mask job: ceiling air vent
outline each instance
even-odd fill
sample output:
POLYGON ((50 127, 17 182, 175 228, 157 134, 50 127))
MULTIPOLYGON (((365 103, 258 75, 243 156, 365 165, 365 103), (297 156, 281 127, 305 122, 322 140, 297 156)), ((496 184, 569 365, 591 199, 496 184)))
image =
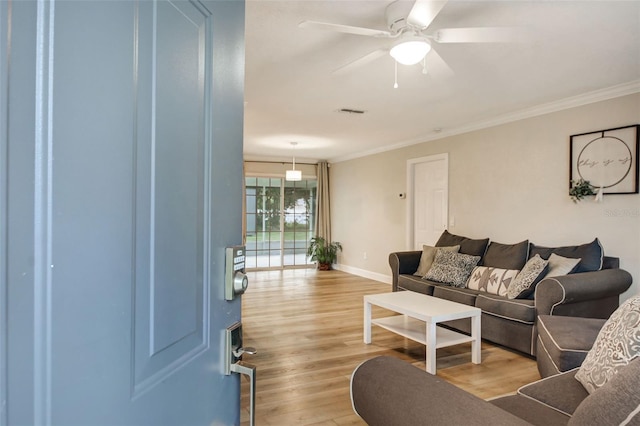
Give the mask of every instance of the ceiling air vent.
POLYGON ((347 108, 343 108, 338 110, 339 113, 356 114, 364 114, 365 112, 364 110, 360 110, 347 108))

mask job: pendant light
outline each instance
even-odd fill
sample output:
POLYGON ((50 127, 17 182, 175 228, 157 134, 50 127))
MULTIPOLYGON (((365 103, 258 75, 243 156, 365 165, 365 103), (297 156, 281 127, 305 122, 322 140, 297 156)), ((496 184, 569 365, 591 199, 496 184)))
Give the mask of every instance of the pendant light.
POLYGON ((293 166, 291 170, 286 170, 285 180, 288 181, 301 181, 302 179, 302 175, 300 170, 296 170, 295 167, 295 148, 298 143, 296 142, 290 142, 293 148, 294 153, 293 156, 292 166, 293 166))

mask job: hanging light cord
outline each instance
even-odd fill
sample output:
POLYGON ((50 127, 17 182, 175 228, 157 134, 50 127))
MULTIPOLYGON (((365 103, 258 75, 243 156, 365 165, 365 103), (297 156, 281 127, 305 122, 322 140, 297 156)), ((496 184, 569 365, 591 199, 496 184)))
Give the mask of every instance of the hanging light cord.
POLYGON ((398 87, 397 75, 399 74, 397 73, 398 67, 398 62, 396 61, 394 61, 395 65, 395 74, 394 79, 395 77, 394 84, 394 89, 397 89, 398 87))
POLYGON ((291 144, 293 147, 293 159, 292 163, 293 167, 293 170, 295 170, 295 148, 297 144, 297 142, 291 142, 291 144))

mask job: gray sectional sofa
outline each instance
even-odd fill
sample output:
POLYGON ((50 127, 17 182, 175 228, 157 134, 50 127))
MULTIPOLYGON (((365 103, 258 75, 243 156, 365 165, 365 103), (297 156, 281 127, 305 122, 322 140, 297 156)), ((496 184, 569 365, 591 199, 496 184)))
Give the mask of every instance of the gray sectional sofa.
POLYGON ((353 371, 350 389, 353 409, 369 426, 472 425, 602 426, 607 425, 640 426, 640 393, 637 386, 640 381, 640 295, 628 299, 602 325, 593 319, 577 317, 564 317, 564 321, 558 321, 559 317, 540 316, 541 336, 547 335, 545 340, 560 344, 559 351, 550 351, 548 360, 560 367, 553 370, 569 370, 548 376, 542 371, 544 378, 520 388, 515 393, 485 401, 439 378, 398 359, 390 357, 378 357, 363 362, 353 371), (572 350, 576 348, 588 348, 584 356, 572 350), (577 340, 570 335, 580 335, 577 340), (564 345, 570 346, 565 352, 564 345))
MULTIPOLYGON (((553 253, 568 258, 580 258, 579 262, 572 272, 566 275, 542 278, 529 293, 514 299, 480 290, 443 284, 414 274, 420 264, 422 251, 393 252, 389 256, 389 262, 392 272, 392 291, 408 290, 482 308, 482 338, 533 356, 536 354, 537 327, 537 315, 554 315, 599 318, 607 319, 619 305, 619 296, 631 286, 632 278, 628 272, 619 268, 619 258, 605 256, 602 247, 597 239, 590 243, 576 246, 542 247, 526 241, 515 244, 503 244, 483 239, 472 239, 444 231, 435 247, 459 246, 459 253, 480 257, 479 266, 521 270, 535 255, 547 260, 553 253)), ((445 324, 455 329, 468 333, 471 323, 467 320, 457 320, 445 324)))
POLYGON ((390 357, 377 357, 364 362, 353 373, 351 381, 351 397, 354 410, 369 426, 419 426, 482 425, 501 426, 532 425, 545 426, 564 425, 587 426, 620 425, 640 425, 640 395, 637 391, 637 385, 640 380, 640 357, 633 360, 596 392, 589 394, 575 377, 577 369, 543 379, 520 388, 516 394, 485 401, 459 388, 404 361, 390 357))

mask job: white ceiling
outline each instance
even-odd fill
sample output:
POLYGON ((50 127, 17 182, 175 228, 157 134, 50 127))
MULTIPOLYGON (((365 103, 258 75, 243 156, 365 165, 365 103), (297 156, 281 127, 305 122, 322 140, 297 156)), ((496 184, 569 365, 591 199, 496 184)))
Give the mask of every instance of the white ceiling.
MULTIPOLYGON (((430 26, 429 31, 441 28, 494 26, 516 27, 525 37, 520 42, 502 43, 433 44, 434 50, 427 55, 428 74, 423 76, 421 65, 408 66, 398 65, 398 88, 394 90, 394 61, 388 54, 343 75, 334 75, 332 71, 377 49, 391 47, 393 40, 298 28, 298 22, 312 20, 387 30, 384 15, 388 1, 364 0, 353 1, 335 0, 313 1, 246 0, 246 61, 244 159, 280 160, 290 158, 293 152, 290 142, 298 142, 295 152, 297 159, 339 161, 414 143, 426 141, 522 116, 561 107, 575 102, 640 91, 640 1, 449 1, 430 26), (342 108, 365 110, 363 115, 337 113, 342 108)), ((406 0, 408 11, 414 2, 406 0)))

